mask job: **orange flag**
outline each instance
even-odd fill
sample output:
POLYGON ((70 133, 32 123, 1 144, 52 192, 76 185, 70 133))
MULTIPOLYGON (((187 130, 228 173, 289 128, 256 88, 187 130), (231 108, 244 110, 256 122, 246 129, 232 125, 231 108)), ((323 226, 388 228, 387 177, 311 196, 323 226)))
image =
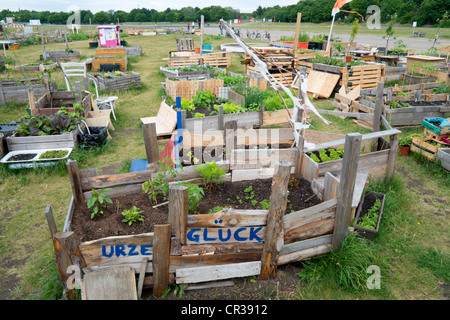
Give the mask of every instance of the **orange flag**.
POLYGON ((350 2, 352 0, 336 0, 336 2, 332 10, 332 15, 334 15, 340 11, 339 9, 343 7, 346 3, 350 2))

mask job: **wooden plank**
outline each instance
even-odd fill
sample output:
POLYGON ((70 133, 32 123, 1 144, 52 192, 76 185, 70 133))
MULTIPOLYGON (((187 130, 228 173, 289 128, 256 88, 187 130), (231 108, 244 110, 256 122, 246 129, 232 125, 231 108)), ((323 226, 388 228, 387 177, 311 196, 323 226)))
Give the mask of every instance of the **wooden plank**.
POLYGON ((344 154, 341 177, 338 192, 338 200, 336 211, 335 226, 333 232, 333 249, 339 249, 343 240, 347 234, 347 230, 349 225, 352 205, 353 196, 355 185, 356 176, 358 168, 358 160, 361 147, 362 135, 358 133, 351 133, 346 135, 346 139, 344 149, 344 154))
POLYGON ((187 238, 186 245, 212 243, 218 243, 222 244, 229 243, 247 243, 249 242, 260 243, 264 241, 266 233, 266 228, 262 226, 251 226, 247 227, 237 227, 219 228, 215 227, 199 228, 189 228, 187 231, 187 238))
POLYGON ((130 173, 119 174, 107 175, 102 175, 94 177, 89 177, 81 180, 82 191, 88 191, 94 189, 110 188, 120 186, 135 184, 140 184, 150 179, 152 174, 156 170, 146 170, 130 173))
POLYGON ((266 224, 268 210, 245 210, 229 208, 225 208, 215 213, 206 215, 205 214, 197 215, 188 215, 187 225, 189 228, 200 227, 238 227, 261 226, 266 224))
POLYGON ((283 244, 283 217, 286 209, 287 201, 287 191, 290 175, 292 163, 285 161, 281 161, 277 168, 277 171, 273 179, 270 200, 269 212, 267 219, 267 230, 263 253, 261 261, 261 271, 259 277, 261 279, 267 279, 276 277, 278 253, 283 244))
POLYGON ((331 250, 331 243, 323 245, 303 250, 297 251, 279 256, 278 259, 278 265, 282 265, 293 262, 298 261, 306 260, 318 255, 329 253, 331 250))
POLYGON ((304 240, 284 245, 280 251, 280 255, 288 254, 294 252, 311 248, 321 245, 323 245, 331 243, 332 237, 332 235, 324 235, 326 236, 322 236, 306 240, 304 240))
POLYGON ((154 286, 153 291, 153 295, 157 297, 161 297, 169 285, 169 265, 170 249, 171 227, 169 223, 164 225, 156 225, 154 228, 154 235, 153 266, 154 286))
POLYGON ((261 269, 261 264, 260 260, 255 262, 248 262, 232 264, 219 265, 207 267, 189 268, 183 268, 177 269, 176 274, 176 284, 191 283, 195 283, 220 280, 233 278, 240 277, 244 277, 258 275, 261 269))
POLYGON ((134 271, 128 266, 121 266, 119 267, 114 267, 91 272, 86 274, 83 281, 82 292, 82 300, 137 300, 136 281, 134 271))
POLYGON ((82 242, 79 247, 87 265, 91 267, 96 266, 109 266, 136 263, 140 263, 144 257, 152 261, 153 257, 153 246, 154 232, 135 235, 110 237, 84 242, 82 242))
POLYGON ((308 82, 307 83, 308 85, 307 92, 313 94, 311 95, 318 97, 325 98, 329 98, 334 89, 340 77, 339 75, 312 70, 309 74, 307 78, 308 82))

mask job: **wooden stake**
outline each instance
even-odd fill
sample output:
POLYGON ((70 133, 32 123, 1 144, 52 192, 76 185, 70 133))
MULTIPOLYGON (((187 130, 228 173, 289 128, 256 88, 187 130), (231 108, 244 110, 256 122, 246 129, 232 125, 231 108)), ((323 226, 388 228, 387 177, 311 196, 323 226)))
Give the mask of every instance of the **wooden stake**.
MULTIPOLYGON (((383 96, 384 82, 379 82, 377 86, 375 107, 373 125, 373 132, 377 132, 380 131, 381 123, 381 118, 384 101, 383 96)), ((377 151, 378 145, 378 139, 374 142, 372 146, 372 150, 370 151, 374 152, 377 151)))
POLYGON ((50 231, 50 232, 52 239, 57 232, 57 227, 55 222, 54 217, 51 206, 49 205, 47 205, 45 212, 45 214, 50 231))
POLYGON ((71 184, 74 201, 77 206, 82 205, 84 202, 83 192, 81 184, 81 180, 79 171, 76 160, 68 160, 67 165, 70 180, 71 184))
POLYGON ((156 127, 156 123, 146 123, 142 125, 142 126, 144 141, 147 157, 148 162, 149 164, 154 163, 158 164, 160 155, 159 154, 156 127))
POLYGON ((300 31, 301 17, 301 12, 300 12, 298 13, 297 14, 296 30, 295 34, 294 45, 293 51, 294 57, 295 60, 296 56, 296 52, 298 51, 298 40, 300 31))
POLYGON ((183 186, 174 185, 169 187, 169 207, 168 220, 171 227, 171 235, 178 239, 182 245, 186 244, 186 233, 188 213, 188 188, 183 186))
POLYGON ((344 150, 344 155, 338 192, 338 198, 332 245, 334 250, 338 250, 347 234, 348 228, 350 221, 352 209, 352 202, 354 189, 356 182, 356 176, 358 167, 358 163, 362 139, 362 135, 358 133, 351 133, 346 135, 344 150))
POLYGON ((283 243, 283 217, 285 213, 287 202, 287 191, 292 163, 282 160, 278 166, 278 171, 273 177, 269 211, 267 218, 266 237, 264 243, 264 247, 261 259, 261 269, 259 278, 263 280, 274 278, 276 275, 278 255, 283 243))
POLYGON ((170 248, 171 228, 170 224, 165 224, 163 225, 156 225, 154 228, 153 253, 153 259, 152 263, 153 265, 154 285, 153 292, 154 296, 159 298, 163 295, 169 284, 169 268, 170 248))

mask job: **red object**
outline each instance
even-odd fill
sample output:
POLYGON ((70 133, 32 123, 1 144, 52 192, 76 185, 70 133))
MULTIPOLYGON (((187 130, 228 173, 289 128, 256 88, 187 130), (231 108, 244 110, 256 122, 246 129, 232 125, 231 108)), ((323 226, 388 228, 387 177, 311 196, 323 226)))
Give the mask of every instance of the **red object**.
MULTIPOLYGON (((160 157, 160 161, 164 161, 164 158, 168 157, 169 158, 170 158, 174 164, 176 162, 175 155, 175 148, 174 137, 173 135, 161 153, 160 157)), ((175 164, 172 166, 175 167, 175 164)))
MULTIPOLYGON (((298 42, 298 48, 301 49, 308 49, 308 42, 298 42)), ((283 43, 290 44, 294 44, 294 41, 290 41, 292 42, 285 42, 283 43)))
POLYGON ((447 144, 450 145, 450 139, 446 137, 445 137, 440 138, 447 144))

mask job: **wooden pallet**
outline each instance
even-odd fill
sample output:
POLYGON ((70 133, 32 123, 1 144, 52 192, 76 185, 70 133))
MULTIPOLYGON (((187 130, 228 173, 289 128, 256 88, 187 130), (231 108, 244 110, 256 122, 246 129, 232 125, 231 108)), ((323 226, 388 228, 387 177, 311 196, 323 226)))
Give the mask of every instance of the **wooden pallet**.
POLYGON ((231 64, 231 55, 228 53, 209 53, 211 54, 192 55, 188 56, 168 57, 168 67, 179 67, 193 65, 209 65, 215 67, 229 67, 231 64))
POLYGON ((421 137, 413 137, 411 147, 411 151, 421 154, 428 158, 429 160, 434 162, 436 159, 437 153, 440 148, 445 148, 449 146, 437 140, 421 137), (433 142, 436 144, 434 145, 428 142, 433 142))
POLYGON ((383 82, 385 75, 385 65, 381 64, 373 64, 369 65, 356 66, 349 68, 341 68, 342 75, 342 79, 340 83, 341 86, 344 85, 349 89, 356 88, 359 84, 362 89, 369 88, 376 88, 379 82, 383 82))
POLYGON ((213 95, 218 96, 219 92, 219 88, 224 86, 224 79, 211 79, 197 80, 175 81, 166 78, 165 89, 168 95, 174 100, 178 97, 181 97, 181 99, 187 99, 191 100, 195 95, 197 91, 211 91, 213 95))

